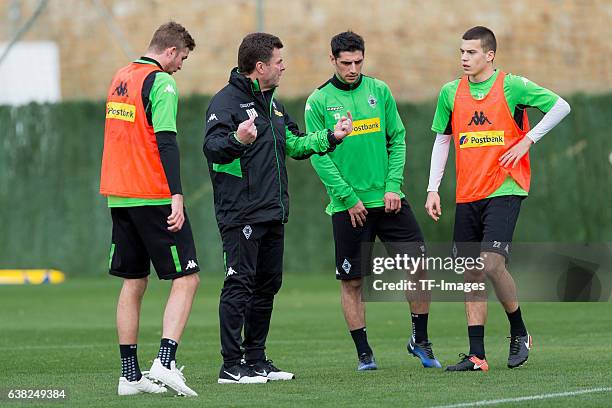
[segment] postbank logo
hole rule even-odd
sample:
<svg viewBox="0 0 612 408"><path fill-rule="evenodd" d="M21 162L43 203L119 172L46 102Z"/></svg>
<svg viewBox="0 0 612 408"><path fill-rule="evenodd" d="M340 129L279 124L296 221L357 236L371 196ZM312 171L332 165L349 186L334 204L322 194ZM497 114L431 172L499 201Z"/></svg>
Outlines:
<svg viewBox="0 0 612 408"><path fill-rule="evenodd" d="M117 119L130 122L135 122L135 117L136 109L135 105L128 104L124 103L112 102L108 102L106 106L106 119Z"/></svg>
<svg viewBox="0 0 612 408"><path fill-rule="evenodd" d="M461 149L466 148L482 147L495 146L502 146L505 144L504 131L480 131L476 132L472 132L460 133L459 138L459 145Z"/></svg>
<svg viewBox="0 0 612 408"><path fill-rule="evenodd" d="M370 133L377 132L381 131L380 117L365 119L361 120L357 120L353 122L353 132L348 136L353 136Z"/></svg>

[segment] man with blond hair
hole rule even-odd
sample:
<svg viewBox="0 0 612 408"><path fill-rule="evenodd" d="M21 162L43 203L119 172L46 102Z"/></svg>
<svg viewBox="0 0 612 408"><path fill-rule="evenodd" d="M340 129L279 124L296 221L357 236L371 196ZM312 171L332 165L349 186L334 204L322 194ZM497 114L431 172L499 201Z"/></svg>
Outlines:
<svg viewBox="0 0 612 408"><path fill-rule="evenodd" d="M190 224L183 205L176 123L178 92L175 82L171 75L181 69L184 61L195 46L194 40L183 26L170 21L157 29L144 56L122 68L115 74L108 91L100 192L107 197L113 223L112 240L109 263L110 274L124 279L117 306L117 325L122 367L118 388L118 395L166 392L167 386L180 395L197 396L196 392L187 386L182 372L176 367L175 354L189 315L199 281L199 268ZM147 286L150 264L154 265L159 278L172 281L172 288L165 308L160 349L147 377L141 372L137 357L137 344L141 302Z"/></svg>

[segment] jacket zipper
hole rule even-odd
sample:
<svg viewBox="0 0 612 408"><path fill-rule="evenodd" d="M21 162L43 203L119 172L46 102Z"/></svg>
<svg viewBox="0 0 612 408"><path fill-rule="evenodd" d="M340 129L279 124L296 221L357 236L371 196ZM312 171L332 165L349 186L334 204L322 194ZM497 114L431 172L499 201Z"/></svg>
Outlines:
<svg viewBox="0 0 612 408"><path fill-rule="evenodd" d="M278 156L277 145L277 140L276 133L274 129L274 125L272 119L272 104L275 92L274 89L272 95L269 105L269 109L268 116L274 141L275 156L277 167L277 175L279 187L279 200L281 207L282 211L282 215L281 222L284 222L285 216L285 210L284 205L282 201L283 192L282 191L282 183L280 169L280 164ZM265 103L266 102L266 98L264 93L265 92L261 91L262 97Z"/></svg>

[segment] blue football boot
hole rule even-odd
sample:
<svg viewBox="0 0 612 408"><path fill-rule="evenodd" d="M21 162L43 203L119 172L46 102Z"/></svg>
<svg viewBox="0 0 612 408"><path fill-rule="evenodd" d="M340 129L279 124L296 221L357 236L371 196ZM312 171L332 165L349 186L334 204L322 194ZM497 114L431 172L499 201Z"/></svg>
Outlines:
<svg viewBox="0 0 612 408"><path fill-rule="evenodd" d="M427 341L416 343L414 336L411 336L407 348L408 352L414 356L420 359L423 367L428 368L441 368L441 364L435 357L432 350L432 343Z"/></svg>

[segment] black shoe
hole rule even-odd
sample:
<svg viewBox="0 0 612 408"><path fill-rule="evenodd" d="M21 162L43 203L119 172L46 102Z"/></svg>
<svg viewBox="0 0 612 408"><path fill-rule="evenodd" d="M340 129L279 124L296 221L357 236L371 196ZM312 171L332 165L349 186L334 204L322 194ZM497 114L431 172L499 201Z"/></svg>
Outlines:
<svg viewBox="0 0 612 408"><path fill-rule="evenodd" d="M244 363L236 364L228 368L224 365L221 367L218 380L218 384L234 384L241 383L239 384L256 383L267 383L268 378L255 373L251 367Z"/></svg>
<svg viewBox="0 0 612 408"><path fill-rule="evenodd" d="M453 365L447 367L445 371L488 371L488 362L484 359L480 359L474 355L467 355L462 353L458 355L463 358L457 364Z"/></svg>
<svg viewBox="0 0 612 408"><path fill-rule="evenodd" d="M291 380L295 378L295 374L281 370L272 364L272 360L265 359L250 365L253 370L255 374L265 377L272 381L281 380Z"/></svg>
<svg viewBox="0 0 612 408"><path fill-rule="evenodd" d="M532 346L532 337L528 334L524 336L513 336L509 337L510 339L509 355L508 360L508 368L515 368L520 366L526 362L528 358L530 350Z"/></svg>

